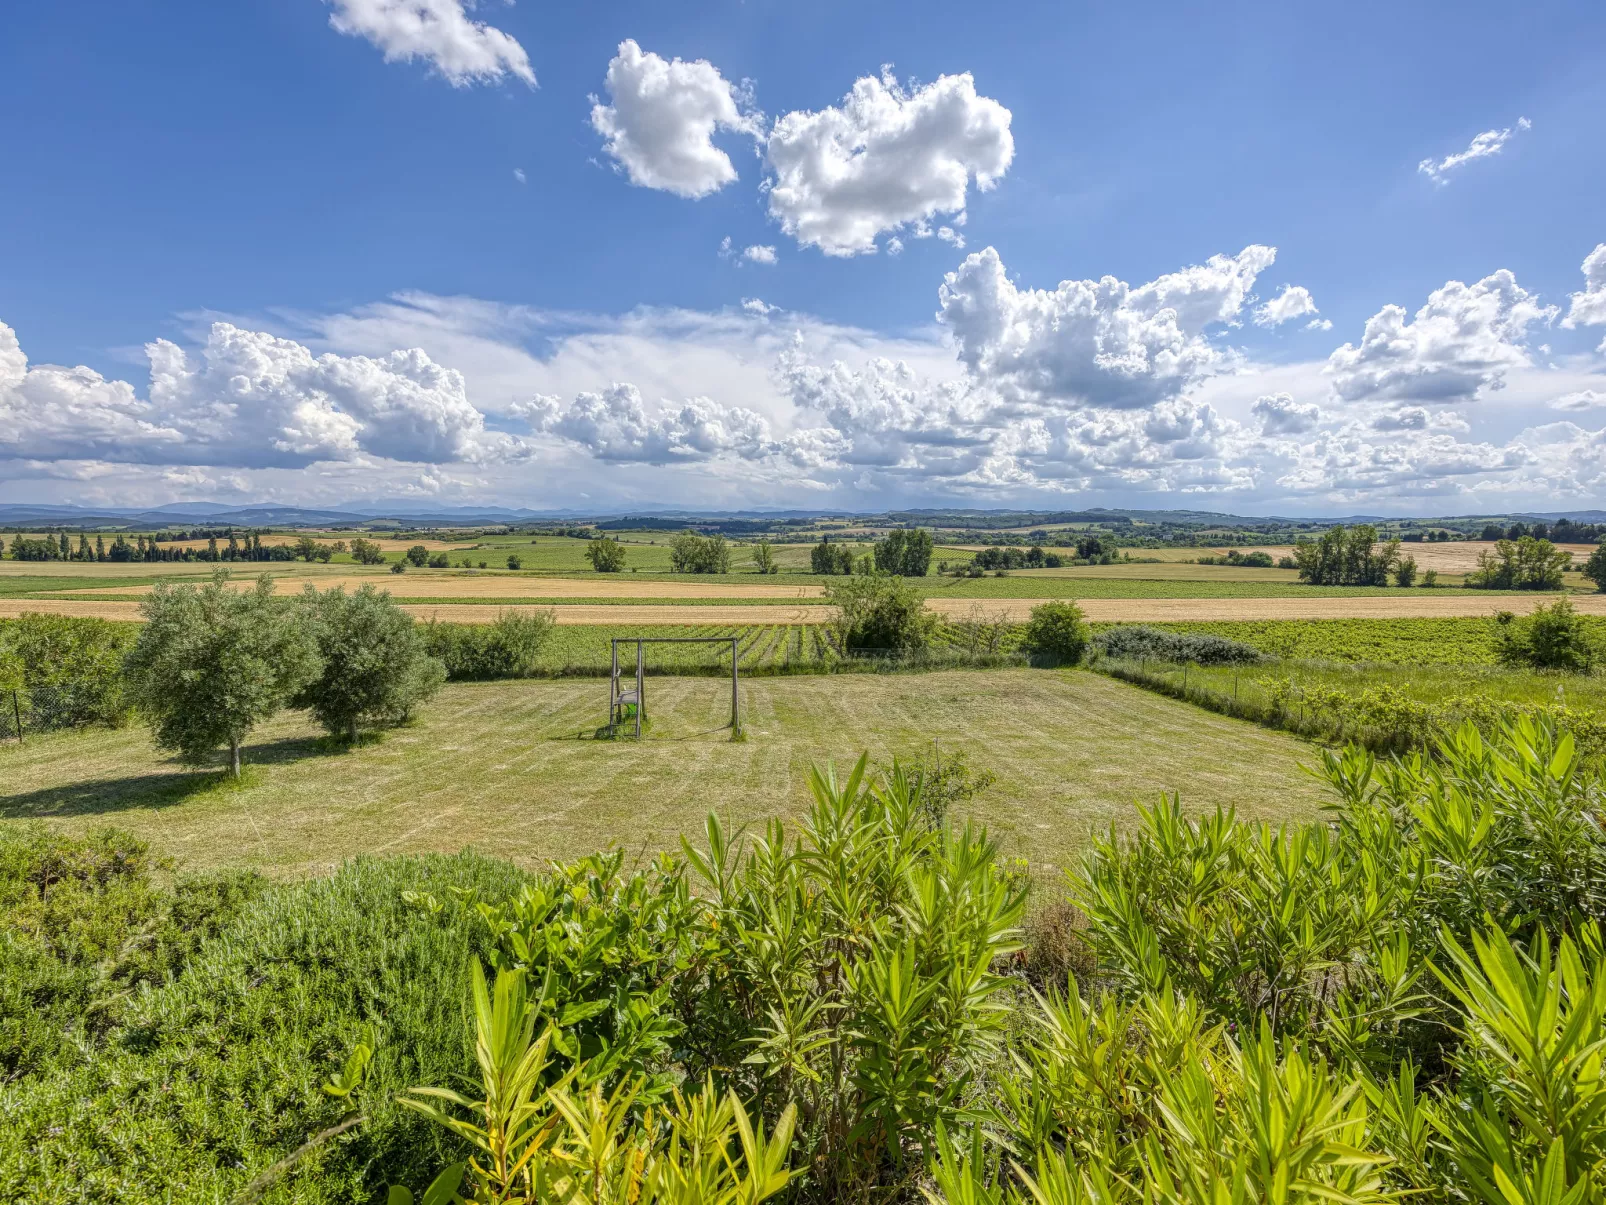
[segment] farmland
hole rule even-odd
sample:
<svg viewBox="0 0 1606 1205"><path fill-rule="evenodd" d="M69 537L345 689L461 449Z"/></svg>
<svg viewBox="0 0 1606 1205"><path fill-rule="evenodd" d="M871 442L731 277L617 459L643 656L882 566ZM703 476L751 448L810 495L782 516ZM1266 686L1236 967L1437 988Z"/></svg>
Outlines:
<svg viewBox="0 0 1606 1205"><path fill-rule="evenodd" d="M1320 793L1298 764L1310 756L1302 743L1081 671L1010 671L758 679L743 685L747 742L728 740L728 691L719 680L664 678L650 689L651 739L640 744L591 740L606 711L606 689L598 682L452 684L422 711L416 725L346 753L324 753L302 715L287 713L252 736L245 787L216 786L213 775L184 772L153 749L144 727L62 733L0 748L0 771L7 784L0 817L41 819L74 833L114 824L145 837L189 869L244 864L282 875L321 873L351 854L492 848L527 865L616 843L635 853L668 847L713 807L735 824L804 802L807 765L829 759L919 757L935 743L998 775L998 783L977 798L973 813L1003 834L1007 849L1047 865L1060 862L1135 801L1180 789L1195 809L1236 804L1241 814L1280 819L1313 815Z"/></svg>

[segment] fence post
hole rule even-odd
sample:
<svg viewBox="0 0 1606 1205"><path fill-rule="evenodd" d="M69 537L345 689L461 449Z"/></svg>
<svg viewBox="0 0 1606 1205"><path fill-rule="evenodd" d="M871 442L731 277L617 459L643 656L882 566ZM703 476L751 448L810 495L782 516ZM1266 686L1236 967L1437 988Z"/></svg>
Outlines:
<svg viewBox="0 0 1606 1205"><path fill-rule="evenodd" d="M20 713L19 691L12 690L12 697L14 712L14 716L17 729L19 744L23 742L23 728Z"/></svg>

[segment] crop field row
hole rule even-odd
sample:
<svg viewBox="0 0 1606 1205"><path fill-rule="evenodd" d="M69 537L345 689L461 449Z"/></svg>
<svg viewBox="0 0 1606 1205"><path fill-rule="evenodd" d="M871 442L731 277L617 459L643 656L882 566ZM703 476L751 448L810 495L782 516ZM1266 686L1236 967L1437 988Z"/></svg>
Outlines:
<svg viewBox="0 0 1606 1205"><path fill-rule="evenodd" d="M1497 663L1496 625L1492 620L1479 618L1395 618L1387 619L1328 619L1304 621L1266 620L1215 622L1186 622L1164 625L1175 630L1208 633L1245 642L1273 655L1294 660L1422 666L1491 666ZM1606 640L1606 619L1591 616L1584 621L1602 638Z"/></svg>
<svg viewBox="0 0 1606 1205"><path fill-rule="evenodd" d="M700 624L647 626L614 626L592 625L555 628L539 659L538 672L553 676L591 676L605 674L610 666L612 639L635 638L737 637L740 670L751 675L814 671L841 659L834 632L822 625L786 624L762 625ZM652 675L729 673L729 646L709 644L647 644L644 650L646 668ZM635 644L620 646L621 669L633 673Z"/></svg>

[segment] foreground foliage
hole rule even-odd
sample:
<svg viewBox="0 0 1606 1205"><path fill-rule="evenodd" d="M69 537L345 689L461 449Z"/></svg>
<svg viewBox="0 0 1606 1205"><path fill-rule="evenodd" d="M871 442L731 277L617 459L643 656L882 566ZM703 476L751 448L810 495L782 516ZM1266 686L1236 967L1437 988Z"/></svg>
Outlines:
<svg viewBox="0 0 1606 1205"><path fill-rule="evenodd" d="M936 1205L1115 1205L1422 1201L1562 1205L1606 1199L1606 940L1606 783L1569 733L1525 717L1486 735L1467 724L1429 751L1384 761L1355 746L1321 759L1335 802L1329 821L1280 827L1186 814L1174 797L1142 810L1131 830L1099 836L1059 887L1002 860L988 835L949 819L943 765L812 774L812 804L797 826L731 834L715 817L679 853L630 870L617 850L531 876L475 858L356 862L326 882L276 888L253 901L74 1057L45 1060L0 1096L0 1194L95 1201L216 1200L247 1188L271 1201L396 1200L503 1202L932 1202Z"/></svg>

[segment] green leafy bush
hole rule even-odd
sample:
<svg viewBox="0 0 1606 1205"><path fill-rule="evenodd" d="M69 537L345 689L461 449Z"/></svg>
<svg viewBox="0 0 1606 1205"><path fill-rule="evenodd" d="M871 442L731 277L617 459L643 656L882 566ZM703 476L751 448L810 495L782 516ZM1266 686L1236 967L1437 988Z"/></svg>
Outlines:
<svg viewBox="0 0 1606 1205"><path fill-rule="evenodd" d="M1599 659L1599 651L1570 600L1563 597L1550 606L1539 605L1529 616L1519 617L1503 610L1496 616L1500 660L1508 665L1586 673Z"/></svg>
<svg viewBox="0 0 1606 1205"><path fill-rule="evenodd" d="M856 653L905 654L926 649L938 625L938 618L925 608L923 596L904 578L885 574L872 573L827 586L826 601L837 609L835 626L839 644L846 651Z"/></svg>
<svg viewBox="0 0 1606 1205"><path fill-rule="evenodd" d="M348 1104L320 1089L349 1053L354 1033L371 1032L376 1049L362 1106L367 1122L312 1150L270 1185L263 1202L309 1205L372 1199L390 1183L426 1183L461 1150L424 1119L394 1103L395 1094L415 1084L449 1082L473 1066L472 1028L462 1006L470 961L490 953L482 922L463 909L431 909L403 897L449 898L454 886L499 899L515 894L526 877L508 864L465 856L357 860L327 879L274 888L260 894L187 961L172 982L129 1000L117 1028L72 1065L14 1084L0 1100L0 1199L115 1203L230 1200L256 1176L350 1114Z"/></svg>
<svg viewBox="0 0 1606 1205"><path fill-rule="evenodd" d="M164 982L262 886L261 879L245 873L204 879L181 877L169 891L158 888L152 874L159 869L143 842L110 830L82 840L58 836L38 826L0 827L0 1081L17 1081L55 1066L77 1064L83 1047L119 1022L140 990Z"/></svg>
<svg viewBox="0 0 1606 1205"><path fill-rule="evenodd" d="M120 725L129 717L130 707L123 684L123 661L135 638L134 627L91 618L80 618L25 612L17 619L0 621L0 689L49 692L51 722L56 726Z"/></svg>
<svg viewBox="0 0 1606 1205"><path fill-rule="evenodd" d="M1074 665L1080 663L1089 643L1090 635L1082 610L1073 602L1054 601L1033 607L1022 640L1022 647L1035 656L1059 665Z"/></svg>
<svg viewBox="0 0 1606 1205"><path fill-rule="evenodd" d="M429 656L444 664L448 680L488 680L529 676L536 672L541 652L551 637L555 621L554 613L549 609L532 611L505 611L490 625L468 625L432 620L425 625L424 644Z"/></svg>
<svg viewBox="0 0 1606 1205"><path fill-rule="evenodd" d="M1165 661L1179 663L1190 662L1202 665L1245 665L1268 660L1267 656L1251 644L1206 632L1177 631L1142 625L1122 625L1105 629L1094 638L1094 642L1103 655L1114 658Z"/></svg>

